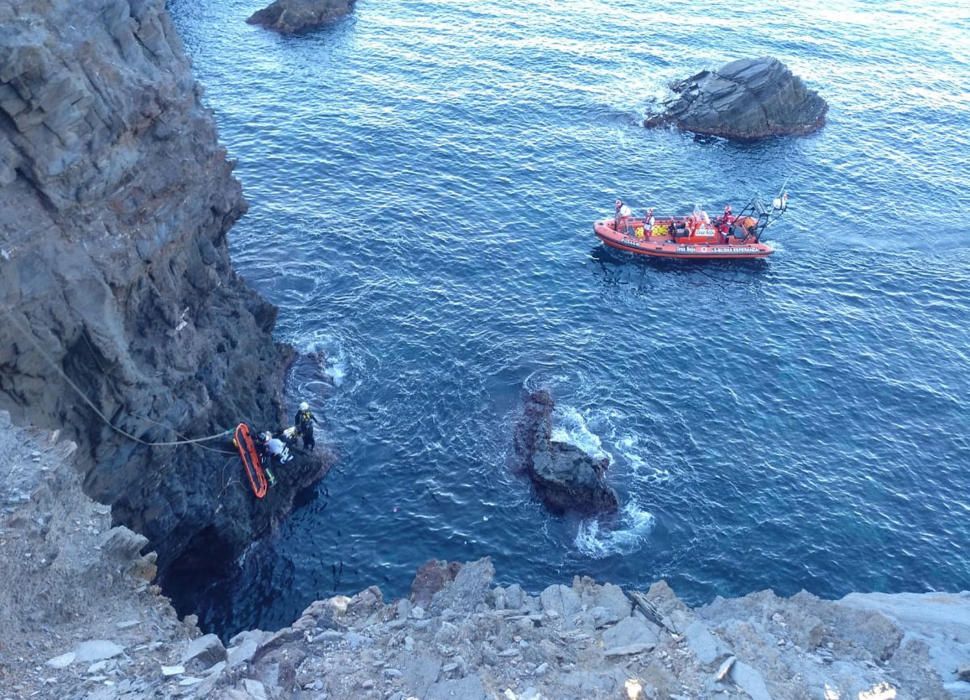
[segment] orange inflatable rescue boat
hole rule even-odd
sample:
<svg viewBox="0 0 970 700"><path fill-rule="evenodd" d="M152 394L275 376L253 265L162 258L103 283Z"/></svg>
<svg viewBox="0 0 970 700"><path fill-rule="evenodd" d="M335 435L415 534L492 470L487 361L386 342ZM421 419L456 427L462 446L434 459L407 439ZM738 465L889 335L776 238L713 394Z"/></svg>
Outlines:
<svg viewBox="0 0 970 700"><path fill-rule="evenodd" d="M774 253L774 248L763 241L765 229L787 210L788 194L783 192L768 207L757 197L736 214L727 205L722 215L712 218L696 206L692 214L685 216L657 215L649 208L642 217L633 216L631 208L617 199L614 218L594 221L594 233L608 246L634 254L655 257L695 259L741 259L764 258Z"/></svg>

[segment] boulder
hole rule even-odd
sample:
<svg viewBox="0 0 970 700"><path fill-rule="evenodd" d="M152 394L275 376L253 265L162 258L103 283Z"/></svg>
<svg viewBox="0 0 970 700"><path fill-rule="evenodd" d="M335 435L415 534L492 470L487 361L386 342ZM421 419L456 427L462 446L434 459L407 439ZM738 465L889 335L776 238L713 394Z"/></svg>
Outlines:
<svg viewBox="0 0 970 700"><path fill-rule="evenodd" d="M447 609L462 613L470 613L475 611L479 604L484 602L489 591L494 575L494 567L489 556L479 560L462 565L453 582L447 585L432 597L431 608L432 612L439 612Z"/></svg>
<svg viewBox="0 0 970 700"><path fill-rule="evenodd" d="M571 512L586 515L615 512L618 508L618 500L615 491L604 481L608 460L594 458L573 445L552 440L552 415L554 403L548 391L540 390L530 394L526 400L523 416L515 428L514 443L518 471L527 475L533 484L537 494L547 508L556 515Z"/></svg>
<svg viewBox="0 0 970 700"><path fill-rule="evenodd" d="M648 116L643 125L649 127L673 124L681 129L699 134L743 140L750 140L779 135L807 134L823 127L828 105L815 91L811 90L780 61L771 57L732 61L716 71L706 70L670 86L677 97L664 103L662 110Z"/></svg>
<svg viewBox="0 0 970 700"><path fill-rule="evenodd" d="M576 614L581 608L581 602L579 596L570 588L560 584L555 584L544 589L540 595L540 600L544 611L548 614L564 619Z"/></svg>
<svg viewBox="0 0 970 700"><path fill-rule="evenodd" d="M227 660L227 652L219 638L214 634L206 634L188 643L182 652L182 664L187 665L194 661L202 668L208 668L220 662Z"/></svg>
<svg viewBox="0 0 970 700"><path fill-rule="evenodd" d="M604 646L608 648L618 648L636 645L643 645L648 648L653 648L659 641L659 629L647 621L637 617L629 617L622 620L614 626L604 631L602 637Z"/></svg>
<svg viewBox="0 0 970 700"><path fill-rule="evenodd" d="M283 34L293 34L313 29L349 14L356 0L276 0L267 7L257 11L247 19L247 23L259 25Z"/></svg>

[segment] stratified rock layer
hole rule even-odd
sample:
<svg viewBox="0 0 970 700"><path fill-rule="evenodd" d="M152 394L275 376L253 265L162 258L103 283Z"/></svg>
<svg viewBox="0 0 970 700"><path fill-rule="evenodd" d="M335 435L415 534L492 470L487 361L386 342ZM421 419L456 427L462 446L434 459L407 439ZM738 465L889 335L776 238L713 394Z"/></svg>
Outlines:
<svg viewBox="0 0 970 700"><path fill-rule="evenodd" d="M182 582L191 595L196 581L219 573L288 507L296 490L320 474L321 460L303 455L279 473L280 483L264 501L257 501L243 480L238 460L228 439L195 446L149 446L145 444L220 433L246 418L258 428L277 428L283 420L280 389L289 351L271 340L276 310L246 286L231 268L225 233L247 208L186 57L161 0L28 0L0 4L0 319L0 403L19 421L66 429L81 446L84 489L91 497L112 505L113 519L145 535L158 552L162 578L177 593Z"/></svg>
<svg viewBox="0 0 970 700"><path fill-rule="evenodd" d="M757 139L771 136L807 134L824 126L828 105L815 91L807 89L802 80L774 57L736 60L715 71L703 71L672 86L672 90L680 96L665 103L662 112L649 116L644 124L649 127L674 123L678 128L699 134L738 139Z"/></svg>
<svg viewBox="0 0 970 700"><path fill-rule="evenodd" d="M595 459L573 445L552 440L552 415L554 403L548 391L538 390L527 397L522 418L516 427L514 439L518 470L526 474L532 482L537 495L551 512L558 514L572 512L584 515L615 512L619 506L615 491L605 482L605 473L608 466L608 459Z"/></svg>
<svg viewBox="0 0 970 700"><path fill-rule="evenodd" d="M283 34L292 34L311 30L350 13L356 0L275 0L272 4L256 12L247 19L247 23L259 25Z"/></svg>

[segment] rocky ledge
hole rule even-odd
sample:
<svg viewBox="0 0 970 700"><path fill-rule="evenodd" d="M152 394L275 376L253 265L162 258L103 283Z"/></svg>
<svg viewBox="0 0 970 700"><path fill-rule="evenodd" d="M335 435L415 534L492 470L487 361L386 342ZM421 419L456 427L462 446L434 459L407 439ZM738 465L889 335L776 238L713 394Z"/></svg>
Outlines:
<svg viewBox="0 0 970 700"><path fill-rule="evenodd" d="M226 233L247 208L189 63L162 0L27 0L0 4L0 408L8 409L17 423L61 429L80 446L78 464L86 494L110 507L114 521L145 535L158 554L161 582L190 610L201 581L217 578L289 509L298 491L319 477L327 465L321 455L302 455L279 474L280 482L264 501L252 497L229 439L174 446L183 439L219 434L246 419L262 431L286 424L280 387L293 351L272 341L276 309L247 287L231 268Z"/></svg>
<svg viewBox="0 0 970 700"><path fill-rule="evenodd" d="M272 4L256 12L247 19L248 24L256 24L283 34L293 34L311 30L351 13L356 0L275 0Z"/></svg>
<svg viewBox="0 0 970 700"><path fill-rule="evenodd" d="M807 134L824 126L828 105L815 91L807 89L802 80L774 57L734 60L716 71L705 70L670 87L677 97L664 103L662 110L648 116L643 125L649 127L672 124L681 129L699 134L743 140L759 139L771 136Z"/></svg>
<svg viewBox="0 0 970 700"><path fill-rule="evenodd" d="M515 469L529 478L537 495L547 508L555 514L576 513L582 515L589 515L615 512L619 506L615 491L605 482L605 474L609 463L607 459L595 459L575 446L552 439L552 416L555 403L547 390L531 392L526 398L523 415L515 429L514 444L516 462Z"/></svg>
<svg viewBox="0 0 970 700"><path fill-rule="evenodd" d="M853 594L840 601L825 601L804 592L786 599L767 591L690 609L662 581L641 592L577 576L570 585L554 584L534 596L517 585L495 586L489 559L464 564L435 562L422 569L408 598L386 603L379 588L313 602L292 625L278 631L245 631L225 644L214 635L201 635L191 614L181 621L152 580L155 556L138 553L146 540L124 527L112 527L107 509L82 495L78 478L76 444L46 431L17 429L0 411L0 557L4 564L4 585L0 587L0 679L7 697L76 698L202 698L236 700L351 698L445 700L634 699L931 700L970 695L970 594Z"/></svg>

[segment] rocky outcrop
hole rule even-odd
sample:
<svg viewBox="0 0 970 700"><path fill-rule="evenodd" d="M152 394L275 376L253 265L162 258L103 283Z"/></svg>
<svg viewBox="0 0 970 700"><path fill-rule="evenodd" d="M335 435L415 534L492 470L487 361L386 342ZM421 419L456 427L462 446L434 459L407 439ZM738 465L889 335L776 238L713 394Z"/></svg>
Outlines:
<svg viewBox="0 0 970 700"><path fill-rule="evenodd" d="M261 429L278 427L283 420L280 386L291 351L272 342L276 310L247 287L230 266L226 234L247 208L185 55L161 0L29 0L0 4L0 319L0 402L19 422L64 429L79 445L85 492L112 507L113 520L145 535L157 553L162 582L189 608L202 580L218 575L289 507L296 492L319 476L325 464L317 456L303 455L279 473L280 483L263 502L253 498L228 439L189 445L166 444L188 437L217 435L245 418Z"/></svg>
<svg viewBox="0 0 970 700"><path fill-rule="evenodd" d="M526 399L523 416L516 426L514 440L517 470L529 477L539 498L550 511L557 514L572 512L584 515L615 512L619 506L615 491L605 482L605 473L608 466L608 459L597 460L573 445L552 440L552 417L554 401L546 390L532 392Z"/></svg>
<svg viewBox="0 0 970 700"><path fill-rule="evenodd" d="M272 4L256 12L247 19L248 24L256 24L283 34L293 34L311 30L348 14L352 11L356 0L275 0Z"/></svg>
<svg viewBox="0 0 970 700"><path fill-rule="evenodd" d="M644 123L648 128L672 123L681 129L699 134L746 140L779 135L807 134L824 126L828 105L815 91L807 89L802 80L775 58L765 57L756 59L742 59L727 64L716 71L703 71L670 87L679 96L665 103L662 110L649 116Z"/></svg>
<svg viewBox="0 0 970 700"><path fill-rule="evenodd" d="M757 700L809 698L887 700L942 700L948 691L933 659L940 650L953 644L950 636L941 634L931 644L907 638L909 629L876 612L858 610L803 594L787 599L765 592L696 609L686 607L663 581L643 592L627 591L578 576L569 585L555 584L534 597L517 586L494 586L492 564L486 559L463 565L454 581L434 595L427 608L403 600L387 604L373 587L352 597L339 596L313 603L292 626L271 634L247 631L229 641L228 655L239 663L234 674L224 674L212 690L216 697L244 697L237 692L264 693L266 697L460 698L467 700L562 698L616 699L709 698ZM968 603L951 596L965 611Z"/></svg>

